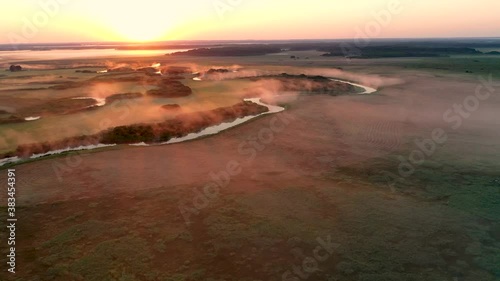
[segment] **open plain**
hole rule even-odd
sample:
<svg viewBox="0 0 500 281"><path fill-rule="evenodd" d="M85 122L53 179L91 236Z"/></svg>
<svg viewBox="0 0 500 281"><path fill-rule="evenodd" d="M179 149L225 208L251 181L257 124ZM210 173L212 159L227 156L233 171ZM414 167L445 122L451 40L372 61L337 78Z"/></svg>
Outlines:
<svg viewBox="0 0 500 281"><path fill-rule="evenodd" d="M18 190L18 267L22 269L13 280L300 280L471 280L500 280L500 207L499 203L500 171L500 102L499 57L395 58L351 59L324 56L318 51L289 51L258 56L230 57L163 56L116 58L76 59L19 62L29 69L30 63L47 69L7 73L1 77L0 96L3 105L13 112L3 112L6 122L0 125L0 152L7 153L21 144L38 141L51 142L84 134L91 135L119 126L153 123L178 116L233 106L245 98L258 97L267 104L283 107L281 112L262 115L217 134L175 144L124 144L93 150L76 151L4 165L1 169L16 168ZM148 95L148 91L161 89L165 76L191 89L192 94L170 97ZM343 82L324 92L311 77L334 78L377 89L376 93L360 94L360 89ZM9 114L20 119L37 116L41 119L14 123ZM136 71L142 67L156 67L156 71ZM100 107L96 105L102 99L112 102ZM6 173L1 172L0 182L7 182ZM93 97L97 101L78 99L74 97ZM41 88L30 92L23 87ZM50 103L63 98L66 103ZM5 220L6 212L2 211L0 219ZM109 70L122 67L116 74ZM146 75L158 71L160 76Z"/></svg>

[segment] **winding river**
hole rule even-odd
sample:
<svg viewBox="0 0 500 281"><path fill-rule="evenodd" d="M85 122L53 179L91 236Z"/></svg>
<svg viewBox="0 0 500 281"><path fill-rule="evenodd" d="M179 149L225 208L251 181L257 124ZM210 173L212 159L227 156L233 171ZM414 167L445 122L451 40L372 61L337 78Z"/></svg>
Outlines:
<svg viewBox="0 0 500 281"><path fill-rule="evenodd" d="M74 97L76 98L71 98L75 100L80 100L91 99L95 101L97 103L94 105L88 106L87 108L97 107L101 107L105 105L106 105L106 99L104 98L86 97Z"/></svg>
<svg viewBox="0 0 500 281"><path fill-rule="evenodd" d="M250 120L263 115L277 113L285 110L285 108L277 106L266 104L262 102L260 98L252 98L243 100L248 101L267 107L268 111L257 115L238 118L231 122L222 123L220 124L208 127L199 132L189 134L183 137L178 138L174 138L162 144L169 144L178 143L195 139L202 137L216 134L231 128L249 121Z"/></svg>
<svg viewBox="0 0 500 281"><path fill-rule="evenodd" d="M267 104L261 101L261 98L250 98L243 100L248 101L267 107L269 111L257 115L238 118L231 122L227 122L208 127L196 133L192 133L180 138L174 138L166 142L158 144L150 144L153 145L162 145L179 143L196 139L207 136L214 135L226 130L247 122L262 115L273 114L281 112L285 110L285 108L278 106ZM89 150L115 146L116 144L107 145L103 144L96 144L98 145L82 146L71 148L70 147L63 149L51 151L45 153L32 155L29 159L36 159L52 155L73 151ZM358 94L371 94L377 91L377 89L347 81L331 78L331 80L349 84L364 89L364 92ZM0 166L21 161L22 159L18 157L12 157L10 158L0 159ZM93 106L102 106L106 104L105 99L101 99L86 97L74 98L77 99L96 99L97 104ZM130 146L150 146L149 144L143 143L139 143L135 144L130 144ZM198 81L203 81L198 76L192 79Z"/></svg>
<svg viewBox="0 0 500 281"><path fill-rule="evenodd" d="M105 105L106 105L106 99L102 98L86 97L76 97L71 99L76 100L91 99L95 101L95 104L87 107L85 108L101 107ZM36 121L41 119L41 116L32 116L24 118L25 121ZM0 166L2 166L1 162L0 161Z"/></svg>
<svg viewBox="0 0 500 281"><path fill-rule="evenodd" d="M362 95L367 94L371 94L376 92L377 90L377 89L366 86L343 80L336 79L332 78L330 78L330 80L339 82L349 84L356 87L363 88L364 90L364 92L358 94Z"/></svg>

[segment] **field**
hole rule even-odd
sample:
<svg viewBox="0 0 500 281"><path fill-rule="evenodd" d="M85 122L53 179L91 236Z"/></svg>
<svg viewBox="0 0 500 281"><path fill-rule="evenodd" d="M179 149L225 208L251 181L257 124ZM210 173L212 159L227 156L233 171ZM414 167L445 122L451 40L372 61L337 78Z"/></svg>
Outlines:
<svg viewBox="0 0 500 281"><path fill-rule="evenodd" d="M13 167L17 170L18 202L18 273L13 280L176 280L227 280L322 280L335 281L450 280L491 281L500 280L500 118L500 56L462 55L434 58L360 58L326 57L318 50L290 50L283 52L234 57L165 56L150 58L109 58L107 63L189 67L190 71L177 81L192 89L192 94L184 97L162 98L146 95L153 88L147 75L140 75L141 83L116 81L120 77L136 76L129 73L82 74L74 71L104 69L83 67L60 69L62 65L103 63L100 59L36 62L47 65L57 65L56 69L24 72L7 73L1 78L0 99L5 106L19 110L36 107L54 99L90 96L105 98L114 94L140 92L144 97L117 101L98 109L67 114L51 113L36 121L0 124L0 153L10 151L23 142L51 141L87 132L91 134L118 126L157 122L177 116L177 111L162 109L165 104L178 104L186 114L232 106L256 94L266 102L284 107L286 111L262 116L213 136L176 144L144 147L122 145L100 150L73 152L0 168L0 182L6 182L6 167ZM254 77L282 74L333 77L375 88L377 93L359 96L353 87L339 96L310 91L282 92L282 84ZM67 85L68 81L85 81L112 77L114 81L58 90L18 90L23 87ZM454 111L454 104L466 104L476 93L480 84L483 93L491 93L474 108L461 115ZM230 73L200 81L191 79L210 69L229 69ZM120 102L130 109L124 118L119 118ZM0 220L6 221L6 211L1 210ZM1 232L0 240L5 241L7 232Z"/></svg>

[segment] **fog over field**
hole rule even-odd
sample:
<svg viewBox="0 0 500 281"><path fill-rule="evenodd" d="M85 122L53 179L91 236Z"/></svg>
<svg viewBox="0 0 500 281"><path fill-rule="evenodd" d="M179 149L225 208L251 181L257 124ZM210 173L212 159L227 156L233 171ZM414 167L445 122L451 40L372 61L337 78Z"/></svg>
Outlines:
<svg viewBox="0 0 500 281"><path fill-rule="evenodd" d="M3 256L0 280L111 281L135 280L156 281L377 281L500 281L500 46L497 1L451 1L363 0L354 2L294 1L197 1L173 3L162 1L52 1L25 4L14 2L5 5L4 23L0 27L0 186L0 222L0 252Z"/></svg>

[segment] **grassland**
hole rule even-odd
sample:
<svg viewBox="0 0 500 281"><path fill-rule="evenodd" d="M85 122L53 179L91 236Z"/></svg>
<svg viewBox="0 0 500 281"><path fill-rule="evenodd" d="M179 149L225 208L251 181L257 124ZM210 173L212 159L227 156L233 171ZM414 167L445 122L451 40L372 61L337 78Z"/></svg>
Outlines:
<svg viewBox="0 0 500 281"><path fill-rule="evenodd" d="M443 113L474 93L479 81L476 76L492 74L493 82L498 82L498 59L483 57L347 59L321 56L321 52L289 50L285 55L275 54L251 57L166 57L162 63L185 65L194 60L204 68L237 66L245 69L334 76L379 88L375 95L287 95L287 112L266 116L215 136L191 142L155 147L119 147L95 153L74 153L16 166L19 176L19 272L16 280L194 280L228 281L283 280L283 273L302 267L307 257L313 257L319 239L331 241L332 252L307 277L288 280L368 281L379 280L440 280L495 281L500 279L499 136L498 130L500 98L494 94L455 129L443 120ZM186 79L181 82L194 90L192 96L175 99L153 99L147 103L169 115L161 106L169 103L192 108L234 105L259 82L248 79L202 82ZM415 142L429 137L435 128L443 128L449 137L408 176L396 181L384 172L398 175L401 157L408 158L418 147ZM217 181L213 177L227 171L227 164L237 162L242 169L221 186L218 194L203 201L203 188ZM259 141L259 133L278 124L283 126L273 133L272 141ZM190 215L188 224L180 208L203 205ZM22 123L8 126L33 130L44 123ZM5 173L0 173L0 182L6 182ZM4 241L6 233L1 231L0 240ZM6 219L2 209L0 220ZM263 96L273 101L273 95ZM136 103L144 98L130 100Z"/></svg>

